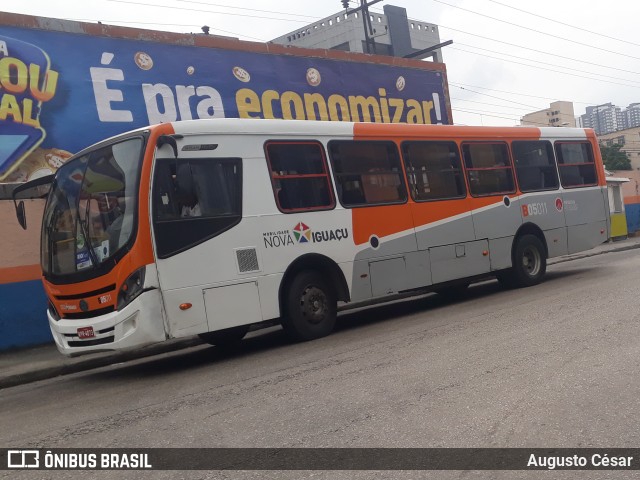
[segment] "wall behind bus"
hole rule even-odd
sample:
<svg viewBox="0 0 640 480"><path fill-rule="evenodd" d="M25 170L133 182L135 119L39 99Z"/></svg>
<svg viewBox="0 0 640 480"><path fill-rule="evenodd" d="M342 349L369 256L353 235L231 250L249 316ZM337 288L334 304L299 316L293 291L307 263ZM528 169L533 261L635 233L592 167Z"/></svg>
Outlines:
<svg viewBox="0 0 640 480"><path fill-rule="evenodd" d="M41 280L41 272L39 262L39 248L40 228L44 204L44 200L25 200L28 230L24 231L17 222L13 201L0 199L0 272L0 351L14 348L32 346L53 341L48 325L46 314L47 302Z"/></svg>
<svg viewBox="0 0 640 480"><path fill-rule="evenodd" d="M631 235L640 233L640 171L636 170L629 171L619 171L615 172L615 176L629 178L630 181L622 184L622 190L625 207L625 212L627 221L628 233Z"/></svg>

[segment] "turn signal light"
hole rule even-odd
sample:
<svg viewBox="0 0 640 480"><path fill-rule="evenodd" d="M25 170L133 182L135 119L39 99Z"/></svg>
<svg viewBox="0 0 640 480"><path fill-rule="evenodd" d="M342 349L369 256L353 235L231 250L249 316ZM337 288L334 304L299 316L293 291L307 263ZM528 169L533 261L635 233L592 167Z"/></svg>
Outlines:
<svg viewBox="0 0 640 480"><path fill-rule="evenodd" d="M183 303L179 305L179 308L184 311L189 309L193 306L192 305L191 303Z"/></svg>

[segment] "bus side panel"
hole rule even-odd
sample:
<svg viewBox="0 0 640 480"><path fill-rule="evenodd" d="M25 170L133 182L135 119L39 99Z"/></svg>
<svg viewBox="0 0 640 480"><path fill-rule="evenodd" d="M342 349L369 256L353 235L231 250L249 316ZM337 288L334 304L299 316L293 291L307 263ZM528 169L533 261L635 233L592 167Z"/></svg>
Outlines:
<svg viewBox="0 0 640 480"><path fill-rule="evenodd" d="M438 283L481 274L489 271L490 266L489 261L489 257L486 252L488 251L488 243L486 239L477 241L461 243L430 248L429 251L431 259L431 268L434 283Z"/></svg>
<svg viewBox="0 0 640 480"><path fill-rule="evenodd" d="M195 287L185 287L176 289L164 290L163 295L163 299L169 327L168 333L171 338L178 338L188 336L207 331L207 320L205 307L203 302L202 289ZM180 305L188 303L192 305L188 310L181 310Z"/></svg>
<svg viewBox="0 0 640 480"><path fill-rule="evenodd" d="M451 244L453 239L457 242L475 241L475 236L471 214L472 204L470 200L466 198L458 199L416 203L411 204L416 233L418 250L424 250L435 246Z"/></svg>
<svg viewBox="0 0 640 480"><path fill-rule="evenodd" d="M531 223L537 225L542 231L544 235L548 250L548 257L550 258L568 253L565 217L562 207L562 194L560 190L530 193L522 194L521 201L522 224Z"/></svg>
<svg viewBox="0 0 640 480"><path fill-rule="evenodd" d="M352 281L352 301L362 301L374 297L420 287L431 283L428 261L425 265L424 256L418 258L414 231L412 227L409 231L401 232L397 235L379 236L374 233L370 234L372 239L366 244L360 246L360 250L355 257ZM427 267L422 269L420 265Z"/></svg>
<svg viewBox="0 0 640 480"><path fill-rule="evenodd" d="M565 255L568 253L568 249L567 228L563 225L562 227L544 231L544 234L548 251L548 258L553 258L559 256Z"/></svg>
<svg viewBox="0 0 640 480"><path fill-rule="evenodd" d="M603 187L598 186L583 188L565 189L562 194L564 212L566 221L568 238L568 253L574 253L590 249L606 241L608 237L607 210L602 191Z"/></svg>
<svg viewBox="0 0 640 480"><path fill-rule="evenodd" d="M515 233L522 223L522 219L520 213L520 198L513 196L501 196L499 197L491 196L494 201L491 205L473 210L472 215L475 231L476 239L494 239L508 237L513 237Z"/></svg>
<svg viewBox="0 0 640 480"><path fill-rule="evenodd" d="M418 287L430 283L430 276L428 270L420 272L413 267L409 270L410 256L418 250L409 203L396 205L364 207L352 209L354 240L358 249L354 262L352 301L361 301L380 296Z"/></svg>
<svg viewBox="0 0 640 480"><path fill-rule="evenodd" d="M255 323L262 321L262 316L258 284L257 280L230 285L204 289L203 291L205 308L207 313L206 318L210 319L209 328L211 331L233 327L240 324Z"/></svg>
<svg viewBox="0 0 640 480"><path fill-rule="evenodd" d="M490 263L491 270L494 271L510 268L512 265L511 255L513 242L513 237L509 236L496 239L492 239L489 241Z"/></svg>

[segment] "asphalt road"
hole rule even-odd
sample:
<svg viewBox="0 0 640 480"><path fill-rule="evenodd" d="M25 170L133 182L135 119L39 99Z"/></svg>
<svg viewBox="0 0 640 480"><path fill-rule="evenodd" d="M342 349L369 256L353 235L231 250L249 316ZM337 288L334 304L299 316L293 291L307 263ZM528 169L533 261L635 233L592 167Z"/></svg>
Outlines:
<svg viewBox="0 0 640 480"><path fill-rule="evenodd" d="M289 344L279 329L247 338L236 352L227 353L205 346L7 389L0 392L0 445L7 447L529 447L640 447L640 375L640 249L560 263L550 267L545 283L528 289L504 291L494 281L472 286L465 300L446 301L435 295L341 315L337 332L329 337L308 343ZM538 478L543 472L453 472L127 472L93 472L91 478ZM556 478L631 478L631 472L545 472ZM7 478L81 478L81 472L4 472Z"/></svg>

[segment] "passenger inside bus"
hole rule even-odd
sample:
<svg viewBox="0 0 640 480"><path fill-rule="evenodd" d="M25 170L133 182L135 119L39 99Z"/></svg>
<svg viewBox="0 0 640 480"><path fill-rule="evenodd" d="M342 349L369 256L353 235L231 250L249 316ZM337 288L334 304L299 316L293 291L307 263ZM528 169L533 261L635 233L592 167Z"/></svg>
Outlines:
<svg viewBox="0 0 640 480"><path fill-rule="evenodd" d="M189 217L198 217L202 216L202 213L191 169L189 164L183 164L178 166L176 173L175 182L176 193L180 208L180 216L184 218Z"/></svg>
<svg viewBox="0 0 640 480"><path fill-rule="evenodd" d="M109 251L114 252L121 248L127 242L130 237L133 226L133 212L128 212L127 207L131 205L131 201L117 195L125 192L107 192L96 194L98 210L92 218L92 227L91 231L92 243L99 244L105 239L109 239Z"/></svg>

